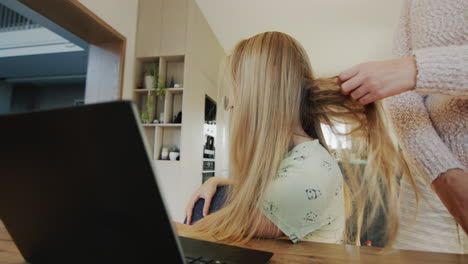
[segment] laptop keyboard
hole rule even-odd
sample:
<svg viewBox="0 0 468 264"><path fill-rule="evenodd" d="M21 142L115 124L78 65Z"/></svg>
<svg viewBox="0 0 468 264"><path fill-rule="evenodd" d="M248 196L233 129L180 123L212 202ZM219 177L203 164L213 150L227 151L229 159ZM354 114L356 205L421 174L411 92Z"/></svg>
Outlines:
<svg viewBox="0 0 468 264"><path fill-rule="evenodd" d="M216 260L204 257L185 257L187 263L194 264L227 264L227 262Z"/></svg>

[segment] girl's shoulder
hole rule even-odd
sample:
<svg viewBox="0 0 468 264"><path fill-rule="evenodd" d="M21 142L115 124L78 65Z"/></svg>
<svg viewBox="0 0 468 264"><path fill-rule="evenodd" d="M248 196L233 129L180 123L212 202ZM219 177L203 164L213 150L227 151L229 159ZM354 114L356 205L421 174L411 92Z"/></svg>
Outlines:
<svg viewBox="0 0 468 264"><path fill-rule="evenodd" d="M337 184L341 183L343 178L340 167L335 159L317 140L303 142L297 145L289 151L285 159L282 161L278 171L277 178L283 184L303 184L308 182L320 185L327 188L335 188Z"/></svg>
<svg viewBox="0 0 468 264"><path fill-rule="evenodd" d="M318 156L323 155L323 150L328 153L324 147L320 144L319 140L315 139L313 140L305 141L294 146L288 153L286 159L292 157L293 159L296 158L301 157L302 159L311 158Z"/></svg>
<svg viewBox="0 0 468 264"><path fill-rule="evenodd" d="M271 183L265 194L262 210L264 215L295 243L303 239L309 234L314 237L322 237L326 239L320 242L335 242L341 240L344 221L343 179L339 168L335 160L323 146L316 140L299 143L289 152L281 164L277 179Z"/></svg>
<svg viewBox="0 0 468 264"><path fill-rule="evenodd" d="M311 172L312 170L316 172L322 171L329 172L335 172L334 168L335 169L339 168L337 163L335 159L320 143L317 139L314 140L306 141L296 145L289 151L286 157L281 164L280 169L293 168L297 171Z"/></svg>

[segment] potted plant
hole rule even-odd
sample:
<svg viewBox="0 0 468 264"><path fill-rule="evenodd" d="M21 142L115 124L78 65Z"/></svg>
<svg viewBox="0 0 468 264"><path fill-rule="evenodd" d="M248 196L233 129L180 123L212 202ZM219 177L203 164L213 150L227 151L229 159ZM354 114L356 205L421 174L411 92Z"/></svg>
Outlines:
<svg viewBox="0 0 468 264"><path fill-rule="evenodd" d="M148 89L152 89L153 88L153 84L155 77L158 73L153 70L154 65L153 67L149 69L145 69L144 74L144 88Z"/></svg>
<svg viewBox="0 0 468 264"><path fill-rule="evenodd" d="M154 95L154 91L150 91L152 90L148 91L147 98L146 110L148 111L149 123L152 123L155 118L155 101L156 99Z"/></svg>
<svg viewBox="0 0 468 264"><path fill-rule="evenodd" d="M163 84L158 81L158 84L156 88L156 92L158 96L163 97L165 94L167 88L165 88Z"/></svg>
<svg viewBox="0 0 468 264"><path fill-rule="evenodd" d="M147 124L151 121L148 120L150 119L149 116L149 112L145 109L144 109L141 114L141 120L143 124Z"/></svg>
<svg viewBox="0 0 468 264"><path fill-rule="evenodd" d="M144 78L145 88L148 89L156 89L159 96L164 95L164 93L160 93L162 89L162 92L165 92L165 89L159 79L159 61L155 60L152 64L150 68L146 68L144 73L145 77Z"/></svg>
<svg viewBox="0 0 468 264"><path fill-rule="evenodd" d="M170 147L169 152L169 159L173 161L177 160L178 156L179 158L180 152L180 151L176 145L174 145Z"/></svg>
<svg viewBox="0 0 468 264"><path fill-rule="evenodd" d="M146 124L151 123L152 123L155 117L155 100L154 91L150 91L152 90L148 91L146 98L146 103L141 116L142 123Z"/></svg>

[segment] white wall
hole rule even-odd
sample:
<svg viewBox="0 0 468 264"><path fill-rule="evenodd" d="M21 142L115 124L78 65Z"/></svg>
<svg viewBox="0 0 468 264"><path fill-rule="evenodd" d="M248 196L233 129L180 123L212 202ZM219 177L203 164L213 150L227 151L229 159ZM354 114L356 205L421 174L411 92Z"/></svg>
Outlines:
<svg viewBox="0 0 468 264"><path fill-rule="evenodd" d="M173 220L180 222L184 221L184 209L193 192L202 184L202 163L204 139L203 134L204 128L205 94L218 101L218 77L219 63L225 55L223 49L194 0L139 0L139 6L138 29L136 51L136 55L139 59L136 65L136 78L141 78L141 70L140 59L162 56L184 55L183 76L174 75L176 82L183 82L183 100L175 102L176 109L182 107L182 126L180 130L180 147L180 162L155 161L156 175L171 216ZM148 141L152 141L157 154L160 150L161 145L159 135L162 128L156 128L156 135L148 133ZM161 72L171 71L180 66L168 64L166 70L161 70ZM166 145L168 129L164 129L163 145ZM167 75L166 81L170 81L170 75ZM164 62L159 66L165 66Z"/></svg>
<svg viewBox="0 0 468 264"><path fill-rule="evenodd" d="M182 221L183 219L185 206L193 193L202 184L202 165L204 137L203 134L204 129L205 95L215 100L219 110L220 106L217 87L218 83L218 72L221 59L225 56L224 51L194 0L188 0L187 25L186 46L185 55L185 76L183 110L183 123L181 139L181 157L183 161L181 165L181 176L184 184L179 187L180 192L177 197L170 201L173 205L174 210L173 216L176 221Z"/></svg>
<svg viewBox="0 0 468 264"><path fill-rule="evenodd" d="M84 5L120 33L127 38L124 76L123 99L132 99L132 90L135 85L134 77L135 55L135 47L136 31L138 7L138 0L78 0Z"/></svg>
<svg viewBox="0 0 468 264"><path fill-rule="evenodd" d="M336 75L342 70L357 63L369 60L378 60L390 58L393 43L394 29L397 23L402 0L288 0L196 0L208 22L225 50L228 54L238 40L266 31L280 31L291 35L302 43L310 57L313 69L317 75L322 76Z"/></svg>
<svg viewBox="0 0 468 264"><path fill-rule="evenodd" d="M391 58L392 53L394 33L398 22L402 0L289 0L195 0L226 53L229 54L236 43L240 40L265 31L280 31L291 35L301 43L309 54L314 71L317 76L332 76L355 64L370 60L381 60ZM218 126L218 132L224 136L222 141L217 141L216 176L227 176L228 163L227 140L227 129L224 125L228 119L227 113L223 109L219 101L217 118ZM220 99L226 91L219 91Z"/></svg>

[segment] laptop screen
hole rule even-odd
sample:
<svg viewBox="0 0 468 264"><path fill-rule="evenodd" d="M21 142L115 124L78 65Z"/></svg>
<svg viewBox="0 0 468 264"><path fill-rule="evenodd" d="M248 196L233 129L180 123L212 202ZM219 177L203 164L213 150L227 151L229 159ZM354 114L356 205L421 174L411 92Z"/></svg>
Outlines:
<svg viewBox="0 0 468 264"><path fill-rule="evenodd" d="M182 254L155 178L154 171L146 150L132 103L124 101L114 102L30 113L0 116L0 217L9 231L24 258L33 263L80 263L134 263L163 258L175 263L183 263Z"/></svg>

